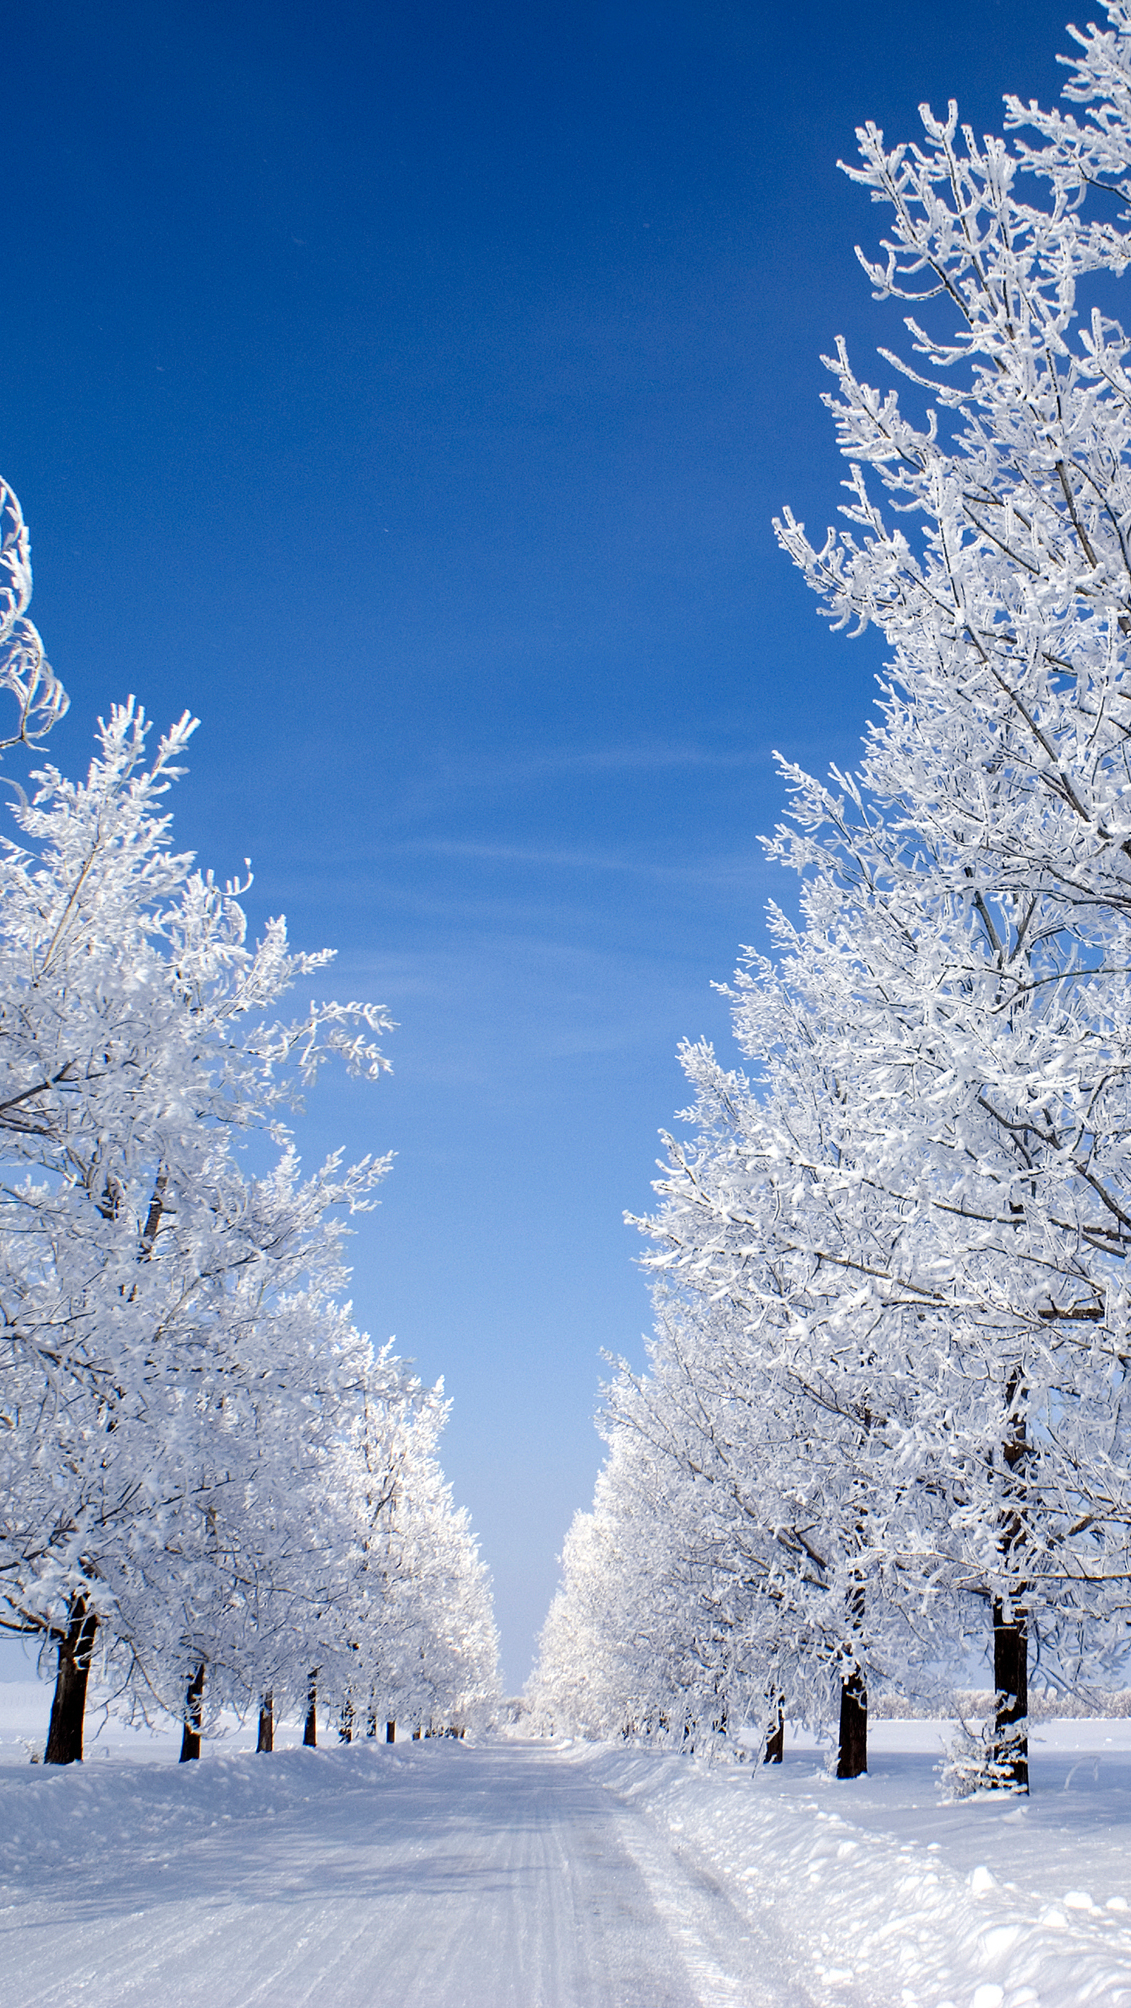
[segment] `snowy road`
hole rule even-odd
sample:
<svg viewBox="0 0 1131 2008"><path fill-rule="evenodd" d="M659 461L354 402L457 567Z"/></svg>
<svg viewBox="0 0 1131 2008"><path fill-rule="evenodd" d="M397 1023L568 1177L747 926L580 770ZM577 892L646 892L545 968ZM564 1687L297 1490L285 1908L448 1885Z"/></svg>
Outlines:
<svg viewBox="0 0 1131 2008"><path fill-rule="evenodd" d="M278 1753L271 1759L212 1760L191 1769L133 1766L128 1785L117 1766L4 1779L41 1798L44 1832L65 1834L0 1894L0 2008L74 2008L74 2003L223 2008L314 2003L363 2008L794 2008L813 2002L773 1914L739 1903L642 1814L545 1745L497 1744L478 1750L436 1743L398 1748ZM72 1819L74 1852L67 1848L65 1817Z"/></svg>

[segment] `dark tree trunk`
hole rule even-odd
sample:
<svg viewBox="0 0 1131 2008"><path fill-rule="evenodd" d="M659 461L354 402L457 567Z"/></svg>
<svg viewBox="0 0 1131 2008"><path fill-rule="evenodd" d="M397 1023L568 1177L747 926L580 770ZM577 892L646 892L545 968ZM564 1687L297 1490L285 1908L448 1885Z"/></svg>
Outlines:
<svg viewBox="0 0 1131 2008"><path fill-rule="evenodd" d="M780 1697L767 1735L763 1763L782 1763L784 1758L784 1710Z"/></svg>
<svg viewBox="0 0 1131 2008"><path fill-rule="evenodd" d="M836 1778L840 1780L851 1780L867 1773L867 1695L864 1675L858 1659L854 1657L847 1675L842 1677L841 1685ZM860 1565L852 1568L852 1585L847 1598L848 1612L856 1640L862 1641L866 1604L865 1588ZM857 1552L865 1545L866 1519L862 1516L855 1528ZM865 1406L862 1418L864 1444L869 1439L872 1418L870 1410Z"/></svg>
<svg viewBox="0 0 1131 2008"><path fill-rule="evenodd" d="M862 1674L856 1668L841 1687L837 1779L852 1779L867 1773L867 1695Z"/></svg>
<svg viewBox="0 0 1131 2008"><path fill-rule="evenodd" d="M991 1756L994 1768L990 1783L1010 1791L1029 1792L1027 1726L1027 1612L1017 1599L1024 1596L1024 1585L1016 1584L1010 1601L993 1601L993 1628L995 1709ZM1027 1394L1019 1369L1014 1371L1007 1386L1007 1428L1001 1456L1010 1475L1010 1487L1020 1507L1028 1449L1025 1410ZM1019 1510L1006 1514L1000 1540L1001 1553L1014 1567L1026 1535Z"/></svg>
<svg viewBox="0 0 1131 2008"><path fill-rule="evenodd" d="M395 1720L390 1720L386 1722L386 1730L385 1739L387 1743L395 1743L396 1737L396 1725Z"/></svg>
<svg viewBox="0 0 1131 2008"><path fill-rule="evenodd" d="M996 1600L993 1609L995 1711L992 1755L995 1767L993 1782L1009 1790L1027 1793L1029 1788L1027 1727L1027 1616L1014 1606L1008 1607Z"/></svg>
<svg viewBox="0 0 1131 2008"><path fill-rule="evenodd" d="M867 1773L867 1695L863 1673L857 1663L841 1684L837 1777L848 1781ZM865 1608L865 1592L859 1578L849 1597L849 1610L857 1636L862 1630ZM862 1525L856 1529L861 1540L865 1530Z"/></svg>
<svg viewBox="0 0 1131 2008"><path fill-rule="evenodd" d="M374 1739L377 1735L378 1723L375 1709L370 1705L366 1717L366 1735L368 1739Z"/></svg>
<svg viewBox="0 0 1131 2008"><path fill-rule="evenodd" d="M96 1614L90 1610L84 1598L78 1596L72 1603L67 1632L58 1637L58 1668L44 1759L49 1765L82 1762L84 1713L89 1671L98 1622Z"/></svg>
<svg viewBox="0 0 1131 2008"><path fill-rule="evenodd" d="M257 1753L272 1752L274 1727L273 1708L273 1692L269 1691L261 1697L258 1731Z"/></svg>
<svg viewBox="0 0 1131 2008"><path fill-rule="evenodd" d="M354 1710L352 1702L347 1700L341 1711L338 1730L339 1742L348 1744L352 1742L354 1722Z"/></svg>
<svg viewBox="0 0 1131 2008"><path fill-rule="evenodd" d="M308 1706L304 1726L303 1743L304 1747L317 1747L317 1690L314 1678L312 1676L308 1689Z"/></svg>
<svg viewBox="0 0 1131 2008"><path fill-rule="evenodd" d="M202 1702L205 1674L205 1666L201 1663L187 1686L180 1762L197 1761L201 1754L201 1736Z"/></svg>

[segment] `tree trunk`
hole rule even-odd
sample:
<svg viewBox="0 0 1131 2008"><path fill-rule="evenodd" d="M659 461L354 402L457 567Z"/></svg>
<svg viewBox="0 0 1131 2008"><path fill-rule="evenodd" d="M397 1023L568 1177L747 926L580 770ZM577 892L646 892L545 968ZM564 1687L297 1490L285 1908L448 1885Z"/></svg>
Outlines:
<svg viewBox="0 0 1131 2008"><path fill-rule="evenodd" d="M339 1720L338 1734L340 1743L348 1744L352 1742L354 1722L354 1710L352 1701L347 1700L342 1708Z"/></svg>
<svg viewBox="0 0 1131 2008"><path fill-rule="evenodd" d="M837 1779L852 1779L867 1773L867 1696L862 1674L855 1668L849 1678L841 1684Z"/></svg>
<svg viewBox="0 0 1131 2008"><path fill-rule="evenodd" d="M1015 1607L996 1600L993 1607L995 1714L991 1749L994 1773L990 1782L1009 1790L1027 1793L1029 1788L1027 1728L1027 1615Z"/></svg>
<svg viewBox="0 0 1131 2008"><path fill-rule="evenodd" d="M273 1691L267 1691L260 1700L257 1753L272 1752L274 1724L273 1713Z"/></svg>
<svg viewBox="0 0 1131 2008"><path fill-rule="evenodd" d="M867 1773L867 1695L863 1674L857 1662L841 1684L837 1777L848 1781ZM857 1581L849 1596L849 1610L854 1631L859 1636L862 1631L865 1612L865 1592L857 1571ZM865 1529L862 1524L857 1527L857 1536L862 1541ZM866 1418L866 1426L870 1425L870 1418Z"/></svg>
<svg viewBox="0 0 1131 2008"><path fill-rule="evenodd" d="M396 1737L396 1725L395 1720L390 1720L386 1722L386 1732L385 1739L387 1743L395 1743Z"/></svg>
<svg viewBox="0 0 1131 2008"><path fill-rule="evenodd" d="M303 1743L304 1747L317 1747L317 1690L314 1677L311 1676L308 1691L308 1706L304 1726Z"/></svg>
<svg viewBox="0 0 1131 2008"><path fill-rule="evenodd" d="M201 1663L187 1686L181 1751L179 1759L181 1763L199 1760L201 1753L201 1734L202 1702L205 1674L205 1666Z"/></svg>
<svg viewBox="0 0 1131 2008"><path fill-rule="evenodd" d="M779 1697L766 1740L763 1762L767 1764L772 1763L782 1763L784 1758L784 1713L782 1701Z"/></svg>
<svg viewBox="0 0 1131 2008"><path fill-rule="evenodd" d="M98 1624L97 1618L81 1595L72 1601L67 1632L58 1637L58 1668L44 1759L49 1765L82 1762L84 1713L90 1663Z"/></svg>
<svg viewBox="0 0 1131 2008"><path fill-rule="evenodd" d="M993 1602L994 1689L994 1727L990 1750L992 1766L990 1785L1011 1791L1028 1793L1027 1692L1027 1613L1017 1599L1024 1594L1024 1585L1014 1584L1013 1596ZM1007 1427L1001 1455L1010 1477L1009 1488L1019 1500L1024 1490L1024 1469L1028 1454L1025 1406L1028 1391L1018 1368L1011 1375L1007 1388ZM1014 1565L1026 1538L1021 1513L1012 1510L1005 1515L1000 1541L1001 1555Z"/></svg>
<svg viewBox="0 0 1131 2008"><path fill-rule="evenodd" d="M368 1739L376 1738L378 1725L376 1711L371 1704L366 1714L366 1735Z"/></svg>
<svg viewBox="0 0 1131 2008"><path fill-rule="evenodd" d="M841 1687L836 1778L840 1780L851 1780L867 1773L867 1695L864 1677L858 1658L853 1656L847 1676L842 1675ZM851 1571L847 1607L855 1640L862 1643L866 1598L860 1565L857 1561ZM857 1555L864 1546L866 1531L866 1517L863 1511L855 1529ZM862 1418L863 1425L862 1452L869 1439L872 1419L870 1409L865 1407Z"/></svg>

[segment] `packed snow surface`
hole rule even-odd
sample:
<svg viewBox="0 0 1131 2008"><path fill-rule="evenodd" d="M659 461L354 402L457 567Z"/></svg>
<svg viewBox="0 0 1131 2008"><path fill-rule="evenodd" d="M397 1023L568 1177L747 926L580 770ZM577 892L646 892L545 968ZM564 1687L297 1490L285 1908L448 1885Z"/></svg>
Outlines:
<svg viewBox="0 0 1131 2008"><path fill-rule="evenodd" d="M1053 2008L1082 2003L1131 2008L1131 1723L1050 1723L1034 1733L1032 1800L938 1801L939 1724L877 1723L870 1776L848 1785L829 1779L819 1753L794 1740L781 1767L729 1766L635 1748L493 1741L472 1748L452 1741L279 1749L269 1757L221 1743L195 1765L177 1766L174 1741L140 1742L114 1730L92 1741L82 1768L33 1768L20 1741L19 1689L0 1692L0 2008L73 2008L73 2004L333 2005L340 2008L919 2008Z"/></svg>

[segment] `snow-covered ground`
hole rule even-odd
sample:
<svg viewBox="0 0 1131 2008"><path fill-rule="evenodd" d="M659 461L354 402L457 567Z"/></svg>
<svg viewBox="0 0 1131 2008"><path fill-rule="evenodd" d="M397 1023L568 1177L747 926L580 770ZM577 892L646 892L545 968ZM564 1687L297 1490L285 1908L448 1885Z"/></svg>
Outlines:
<svg viewBox="0 0 1131 2008"><path fill-rule="evenodd" d="M870 1777L848 1785L829 1780L814 1749L794 1739L783 1766L731 1768L626 1748L508 1742L367 1744L255 1756L246 1731L180 1768L175 1735L141 1742L115 1727L92 1740L82 1769L33 1768L20 1738L43 1739L45 1689L3 1682L0 1696L0 2008L117 2004L365 2008L850 2008L1059 2008L1082 2003L1131 2008L1131 1723L1051 1723L1034 1733L1032 1800L940 1804L934 1770L945 1729L920 1722L876 1723Z"/></svg>
<svg viewBox="0 0 1131 2008"><path fill-rule="evenodd" d="M726 1885L780 1915L798 1956L799 2001L872 2003L882 2008L1076 2008L1076 2004L1131 2004L1131 1723L1107 1721L1051 1722L1031 1732L1032 1795L1028 1801L992 1798L943 1805L935 1770L954 1729L948 1724L901 1720L873 1724L869 1777L847 1784L830 1778L817 1751L794 1738L780 1767L698 1769L684 1760L609 1748L581 1757L588 1773L637 1806Z"/></svg>

